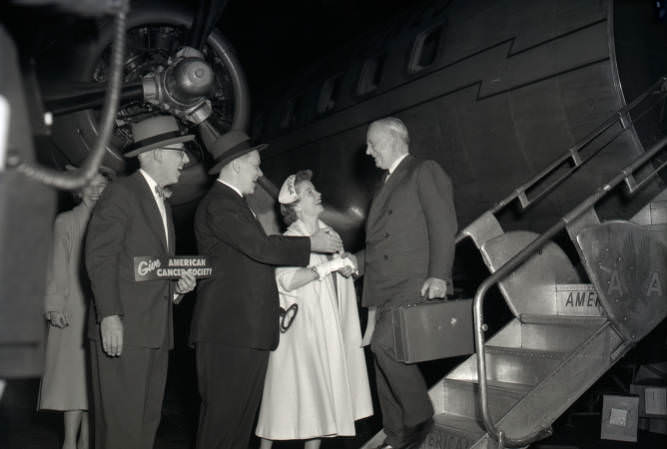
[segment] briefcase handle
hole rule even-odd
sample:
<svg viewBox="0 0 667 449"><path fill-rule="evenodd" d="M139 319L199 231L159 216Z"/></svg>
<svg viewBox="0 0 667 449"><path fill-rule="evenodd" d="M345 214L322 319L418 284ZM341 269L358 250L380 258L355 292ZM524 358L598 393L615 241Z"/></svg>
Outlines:
<svg viewBox="0 0 667 449"><path fill-rule="evenodd" d="M451 301L455 300L468 299L463 296L463 289L459 288L454 288L453 294L448 294L444 297L436 298L429 299L425 297L420 297L416 302L405 305L408 307L422 304L427 303L433 303L441 301Z"/></svg>

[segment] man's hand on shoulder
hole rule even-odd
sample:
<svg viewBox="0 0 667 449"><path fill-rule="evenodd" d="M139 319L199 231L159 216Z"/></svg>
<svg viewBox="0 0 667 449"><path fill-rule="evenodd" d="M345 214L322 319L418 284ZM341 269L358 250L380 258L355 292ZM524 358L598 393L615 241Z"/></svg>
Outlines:
<svg viewBox="0 0 667 449"><path fill-rule="evenodd" d="M448 284L445 280L433 277L426 279L423 285L420 292L422 297L426 297L428 299L441 298L445 298L448 292Z"/></svg>
<svg viewBox="0 0 667 449"><path fill-rule="evenodd" d="M103 318L100 324L100 329L102 340L102 346L104 351L108 356L113 357L121 356L123 347L123 324L119 315L111 315Z"/></svg>
<svg viewBox="0 0 667 449"><path fill-rule="evenodd" d="M338 252L343 250L343 245L340 236L328 229L320 229L310 236L311 246L311 251L321 253L331 253Z"/></svg>

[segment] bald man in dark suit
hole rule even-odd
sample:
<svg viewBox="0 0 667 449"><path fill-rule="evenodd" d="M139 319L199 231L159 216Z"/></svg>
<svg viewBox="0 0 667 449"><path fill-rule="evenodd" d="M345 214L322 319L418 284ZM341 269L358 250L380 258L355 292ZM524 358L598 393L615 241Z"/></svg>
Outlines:
<svg viewBox="0 0 667 449"><path fill-rule="evenodd" d="M367 133L367 154L373 157L378 167L387 171L384 182L371 204L366 223L366 248L357 254L359 268L364 273L363 292L363 305L375 311L369 317L375 326L371 341L371 349L375 355L376 380L386 439L379 449L411 449L419 447L433 425L433 409L424 380L417 366L406 364L395 359L391 309L417 302L420 297L441 298L452 291L452 268L457 225L451 181L439 164L430 160L421 160L409 154L409 134L403 122L395 118L387 118L371 123Z"/></svg>
<svg viewBox="0 0 667 449"><path fill-rule="evenodd" d="M279 302L274 269L279 266L307 266L311 252L331 253L342 249L342 243L337 235L319 231L309 237L288 237L280 235L267 235L245 200L245 196L254 192L258 178L262 176L260 152L266 145L252 145L248 136L239 131L231 131L221 137L212 148L208 148L217 162L209 172L219 177L199 204L195 217L195 232L200 253L209 256L217 276L200 282L191 328L191 340L196 348L198 384L202 401L197 439L197 449L247 449L262 392L270 351L277 347L279 336Z"/></svg>

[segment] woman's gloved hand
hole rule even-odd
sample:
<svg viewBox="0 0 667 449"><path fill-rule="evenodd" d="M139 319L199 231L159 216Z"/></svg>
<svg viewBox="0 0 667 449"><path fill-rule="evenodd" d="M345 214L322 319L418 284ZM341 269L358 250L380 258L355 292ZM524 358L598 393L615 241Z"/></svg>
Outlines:
<svg viewBox="0 0 667 449"><path fill-rule="evenodd" d="M324 263L315 266L314 268L318 275L319 279L322 279L333 272L340 270L346 267L350 267L354 268L354 264L349 259L345 258L336 257Z"/></svg>

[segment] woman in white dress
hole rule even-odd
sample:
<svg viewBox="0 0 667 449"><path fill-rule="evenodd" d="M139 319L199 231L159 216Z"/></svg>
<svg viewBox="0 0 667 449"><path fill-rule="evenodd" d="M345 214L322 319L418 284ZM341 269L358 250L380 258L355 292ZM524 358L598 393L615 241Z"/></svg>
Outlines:
<svg viewBox="0 0 667 449"><path fill-rule="evenodd" d="M270 356L256 432L262 439L260 449L270 449L273 440L305 440L305 449L319 449L322 437L355 436L355 421L373 414L365 360L362 346L356 295L350 275L355 268L350 259L337 256L329 260L326 255L312 253L308 267L289 267L276 269L276 279L280 295L281 308L288 309L296 303L298 311L291 325L281 336L279 346ZM322 211L321 196L311 182L312 171L304 170L288 177L280 190L279 199L282 214L289 227L284 234L290 236L309 236L320 228L336 232L318 219Z"/></svg>
<svg viewBox="0 0 667 449"><path fill-rule="evenodd" d="M38 409L64 411L64 434L63 449L88 449L88 402L85 351L83 346L86 308L90 293L82 285L83 262L81 258L83 240L92 208L107 184L107 179L101 174L97 174L93 180L80 191L81 202L71 210L58 215L54 224L53 247L50 268L48 272L45 305L45 315L49 325L46 347L45 371L41 381ZM111 177L114 173L102 166L104 173Z"/></svg>

